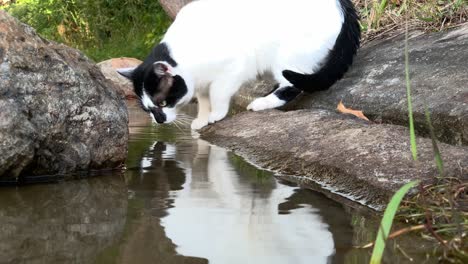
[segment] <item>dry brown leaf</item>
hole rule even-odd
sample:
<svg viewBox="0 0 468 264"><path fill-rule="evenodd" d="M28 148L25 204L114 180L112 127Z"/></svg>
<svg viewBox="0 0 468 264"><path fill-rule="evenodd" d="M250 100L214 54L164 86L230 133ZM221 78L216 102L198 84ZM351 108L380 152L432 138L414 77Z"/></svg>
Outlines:
<svg viewBox="0 0 468 264"><path fill-rule="evenodd" d="M340 102L337 107L337 109L340 113L347 114L351 114L361 119L363 119L367 121L369 121L369 119L364 115L362 111L350 109L346 108L342 102Z"/></svg>

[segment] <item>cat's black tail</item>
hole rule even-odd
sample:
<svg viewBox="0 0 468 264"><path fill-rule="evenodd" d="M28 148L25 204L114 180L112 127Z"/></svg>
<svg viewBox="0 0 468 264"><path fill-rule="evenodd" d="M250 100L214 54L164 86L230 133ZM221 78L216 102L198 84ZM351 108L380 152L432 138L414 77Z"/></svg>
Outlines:
<svg viewBox="0 0 468 264"><path fill-rule="evenodd" d="M344 20L341 31L336 41L334 48L332 49L323 63L322 67L316 72L309 75L297 73L289 70L283 71L283 76L296 87L306 92L310 92L326 90L332 86L337 81L342 78L352 63L355 54L360 45L361 32L359 22L359 18L353 5L351 0L339 0L344 18Z"/></svg>

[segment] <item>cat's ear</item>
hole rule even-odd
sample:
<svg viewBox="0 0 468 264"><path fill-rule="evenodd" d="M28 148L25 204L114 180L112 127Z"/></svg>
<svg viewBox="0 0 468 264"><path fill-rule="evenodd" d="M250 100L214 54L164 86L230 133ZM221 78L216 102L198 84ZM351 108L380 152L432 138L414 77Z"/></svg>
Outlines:
<svg viewBox="0 0 468 264"><path fill-rule="evenodd" d="M173 67L168 63L164 61L158 61L153 64L154 71L158 77L168 76L175 76Z"/></svg>
<svg viewBox="0 0 468 264"><path fill-rule="evenodd" d="M119 74L128 79L132 80L133 74L136 68L134 67L130 67L132 68L121 68L116 70Z"/></svg>

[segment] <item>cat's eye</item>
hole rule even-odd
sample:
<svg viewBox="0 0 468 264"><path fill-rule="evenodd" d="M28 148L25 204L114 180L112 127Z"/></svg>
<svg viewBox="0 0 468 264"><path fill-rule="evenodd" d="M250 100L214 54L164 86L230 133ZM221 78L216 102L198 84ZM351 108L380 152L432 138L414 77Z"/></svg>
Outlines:
<svg viewBox="0 0 468 264"><path fill-rule="evenodd" d="M166 107L167 105L167 101L163 101L159 103L159 106L162 107Z"/></svg>

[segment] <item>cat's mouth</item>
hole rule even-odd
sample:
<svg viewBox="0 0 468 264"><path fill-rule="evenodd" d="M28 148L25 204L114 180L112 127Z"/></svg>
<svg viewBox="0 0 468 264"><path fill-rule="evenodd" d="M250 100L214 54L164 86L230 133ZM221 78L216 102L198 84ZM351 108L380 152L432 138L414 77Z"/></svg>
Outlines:
<svg viewBox="0 0 468 264"><path fill-rule="evenodd" d="M165 113L163 112L162 108L157 107L149 108L150 114L154 119L157 123L162 124L166 122L167 121L167 117Z"/></svg>

